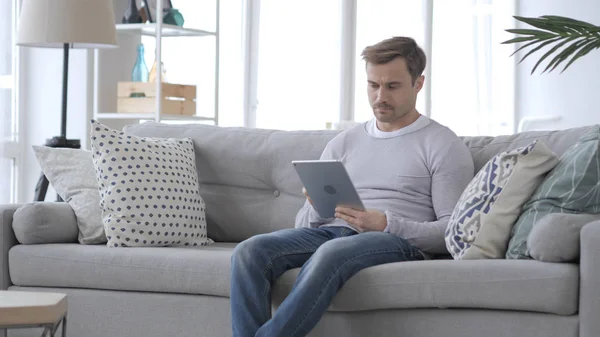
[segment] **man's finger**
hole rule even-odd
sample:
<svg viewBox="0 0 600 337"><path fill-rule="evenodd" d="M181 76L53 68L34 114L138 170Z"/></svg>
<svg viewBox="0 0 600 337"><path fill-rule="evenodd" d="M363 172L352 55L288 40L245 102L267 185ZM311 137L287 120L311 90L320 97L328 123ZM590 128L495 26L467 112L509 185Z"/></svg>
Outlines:
<svg viewBox="0 0 600 337"><path fill-rule="evenodd" d="M309 195L304 187L303 186L302 191L303 193L307 199L310 204L313 205L313 203Z"/></svg>
<svg viewBox="0 0 600 337"><path fill-rule="evenodd" d="M347 215L337 212L335 213L335 217L341 219L354 226L356 226L355 222L355 219Z"/></svg>
<svg viewBox="0 0 600 337"><path fill-rule="evenodd" d="M361 212L348 207L337 206L335 210L336 212L348 215L355 218L359 216Z"/></svg>

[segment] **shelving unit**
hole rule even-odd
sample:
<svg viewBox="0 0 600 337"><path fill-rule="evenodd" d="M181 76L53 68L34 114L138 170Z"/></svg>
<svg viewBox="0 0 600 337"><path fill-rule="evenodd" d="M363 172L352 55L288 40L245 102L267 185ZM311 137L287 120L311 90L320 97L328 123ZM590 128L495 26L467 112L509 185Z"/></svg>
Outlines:
<svg viewBox="0 0 600 337"><path fill-rule="evenodd" d="M203 30L186 28L167 24L162 24L162 37L173 37L186 36L190 37L197 36L216 36L217 32L211 32ZM157 33L157 23L152 23L150 24L117 24L116 27L117 32L127 34L131 34L149 36L155 37Z"/></svg>
<svg viewBox="0 0 600 337"><path fill-rule="evenodd" d="M123 73L126 69L113 69L112 73L101 65L100 59L105 51L94 50L93 118L102 122L111 121L138 120L152 120L159 122L166 120L193 121L211 121L218 126L218 107L219 85L218 71L219 67L219 16L220 0L216 0L216 19L215 31L210 31L176 26L162 23L162 18L157 18L157 23L133 24L116 24L116 28L119 38L126 40L141 40L142 36L154 37L156 42L156 53L155 58L157 63L156 76L156 93L162 92L162 38L195 37L201 38L208 36L214 37L215 43L214 99L214 109L213 116L189 116L165 114L162 108L161 96L156 94L155 113L127 113L117 112L116 106L107 109L101 100L106 100L106 92L103 98L100 92L102 86L105 91L116 91L117 84L114 80L115 76L122 80L129 80L129 72L126 77ZM113 78L101 82L101 74L105 75L111 73ZM162 13L159 9L162 1L158 0L156 13ZM123 48L122 44L119 49Z"/></svg>

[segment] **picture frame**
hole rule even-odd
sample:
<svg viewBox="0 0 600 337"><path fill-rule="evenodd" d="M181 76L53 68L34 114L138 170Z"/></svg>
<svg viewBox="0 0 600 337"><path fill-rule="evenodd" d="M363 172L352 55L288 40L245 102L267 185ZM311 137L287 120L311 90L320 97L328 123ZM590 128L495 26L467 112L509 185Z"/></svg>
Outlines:
<svg viewBox="0 0 600 337"><path fill-rule="evenodd" d="M155 23L156 21L156 16L157 18L156 12L157 0L143 0L144 8L149 23ZM170 0L163 0L163 13L167 10L168 10L173 8L172 1Z"/></svg>

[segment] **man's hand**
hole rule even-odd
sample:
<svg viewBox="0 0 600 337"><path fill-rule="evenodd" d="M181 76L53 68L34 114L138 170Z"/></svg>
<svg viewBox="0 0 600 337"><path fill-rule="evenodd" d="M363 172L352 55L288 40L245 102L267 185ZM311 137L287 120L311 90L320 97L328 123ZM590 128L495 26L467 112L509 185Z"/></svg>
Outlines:
<svg viewBox="0 0 600 337"><path fill-rule="evenodd" d="M302 191L303 193L306 197L310 204L314 207L314 206L310 197L307 192L305 188L303 186Z"/></svg>
<svg viewBox="0 0 600 337"><path fill-rule="evenodd" d="M387 218L385 214L376 210L370 210L362 211L340 206L335 208L335 217L345 221L361 232L370 231L383 231L387 225Z"/></svg>

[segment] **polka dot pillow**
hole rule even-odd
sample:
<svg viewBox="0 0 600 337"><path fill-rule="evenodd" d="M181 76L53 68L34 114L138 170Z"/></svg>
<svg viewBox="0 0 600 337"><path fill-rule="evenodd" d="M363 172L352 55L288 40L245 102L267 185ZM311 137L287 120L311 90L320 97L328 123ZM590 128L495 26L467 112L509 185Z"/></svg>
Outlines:
<svg viewBox="0 0 600 337"><path fill-rule="evenodd" d="M205 216L205 203L200 195L192 139L172 139L139 137L128 135L112 129L92 120L91 142L94 165L99 186L103 223L107 238L107 245L111 247L158 246L202 246L212 244L212 240L208 238Z"/></svg>

